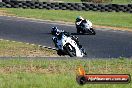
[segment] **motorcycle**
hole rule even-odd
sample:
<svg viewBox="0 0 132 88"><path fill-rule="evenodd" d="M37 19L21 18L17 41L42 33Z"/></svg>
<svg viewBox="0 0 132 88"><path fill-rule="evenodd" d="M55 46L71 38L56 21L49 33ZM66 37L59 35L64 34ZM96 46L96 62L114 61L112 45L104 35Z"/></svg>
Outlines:
<svg viewBox="0 0 132 88"><path fill-rule="evenodd" d="M80 49L78 45L72 38L67 36L62 33L61 38L58 38L58 39L55 37L51 38L53 39L53 42L54 40L56 44L58 49L57 52L59 55L65 55L65 54L70 56L71 57L76 57L74 56L78 57L82 57L87 54L84 52L84 49Z"/></svg>
<svg viewBox="0 0 132 88"><path fill-rule="evenodd" d="M77 33L84 33L82 34L87 33L94 35L96 34L95 30L93 29L92 24L89 20L84 20L79 24L81 25L77 25L76 23L77 29Z"/></svg>

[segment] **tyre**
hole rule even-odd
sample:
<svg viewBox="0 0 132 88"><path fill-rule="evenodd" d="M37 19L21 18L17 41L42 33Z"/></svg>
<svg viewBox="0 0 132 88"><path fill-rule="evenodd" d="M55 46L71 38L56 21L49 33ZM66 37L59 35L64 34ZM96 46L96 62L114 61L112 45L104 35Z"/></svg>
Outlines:
<svg viewBox="0 0 132 88"><path fill-rule="evenodd" d="M0 7L3 7L3 3L1 1L0 3Z"/></svg>
<svg viewBox="0 0 132 88"><path fill-rule="evenodd" d="M122 12L127 12L127 10L126 9L122 9Z"/></svg>
<svg viewBox="0 0 132 88"><path fill-rule="evenodd" d="M47 6L46 9L50 10L52 8L49 6Z"/></svg>
<svg viewBox="0 0 132 88"><path fill-rule="evenodd" d="M90 28L90 30L88 30L90 34L95 35L96 33L93 28Z"/></svg>
<svg viewBox="0 0 132 88"><path fill-rule="evenodd" d="M23 6L22 8L27 9L28 7L24 5Z"/></svg>
<svg viewBox="0 0 132 88"><path fill-rule="evenodd" d="M101 7L97 7L97 10L101 10Z"/></svg>
<svg viewBox="0 0 132 88"><path fill-rule="evenodd" d="M30 6L31 9L35 9L35 6Z"/></svg>
<svg viewBox="0 0 132 88"><path fill-rule="evenodd" d="M132 10L130 10L129 13L132 13Z"/></svg>
<svg viewBox="0 0 132 88"><path fill-rule="evenodd" d="M114 10L117 12L120 12L120 10L118 9Z"/></svg>
<svg viewBox="0 0 132 88"><path fill-rule="evenodd" d="M66 44L64 48L69 56L71 57L75 57L76 55L76 51L74 47L70 44Z"/></svg>
<svg viewBox="0 0 132 88"><path fill-rule="evenodd" d="M35 8L39 8L39 4L35 4Z"/></svg>
<svg viewBox="0 0 132 88"><path fill-rule="evenodd" d="M79 11L82 11L82 8L80 7L79 6L77 10ZM75 8L75 10L76 10L76 9Z"/></svg>
<svg viewBox="0 0 132 88"><path fill-rule="evenodd" d="M72 7L70 7L70 10L76 10Z"/></svg>
<svg viewBox="0 0 132 88"><path fill-rule="evenodd" d="M39 9L43 9L43 6L39 6Z"/></svg>
<svg viewBox="0 0 132 88"><path fill-rule="evenodd" d="M80 33L80 31L81 30L77 29L77 33Z"/></svg>
<svg viewBox="0 0 132 88"><path fill-rule="evenodd" d="M132 4L127 4L129 5L127 6L132 8Z"/></svg>
<svg viewBox="0 0 132 88"><path fill-rule="evenodd" d="M60 56L62 56L63 54L63 56L67 54L65 53L61 50L57 50L57 54Z"/></svg>
<svg viewBox="0 0 132 88"><path fill-rule="evenodd" d="M19 7L22 7L22 3L18 3Z"/></svg>
<svg viewBox="0 0 132 88"><path fill-rule="evenodd" d="M98 9L97 8L93 8L93 11L97 11Z"/></svg>
<svg viewBox="0 0 132 88"><path fill-rule="evenodd" d="M108 12L112 12L112 9L108 9Z"/></svg>
<svg viewBox="0 0 132 88"><path fill-rule="evenodd" d="M91 6L88 8L91 10L93 10L93 7Z"/></svg>
<svg viewBox="0 0 132 88"><path fill-rule="evenodd" d="M65 10L66 10L66 7L63 7L60 9Z"/></svg>
<svg viewBox="0 0 132 88"><path fill-rule="evenodd" d="M6 4L6 5L7 8L11 8L11 5L10 4Z"/></svg>
<svg viewBox="0 0 132 88"><path fill-rule="evenodd" d="M19 5L14 5L14 8L19 8Z"/></svg>
<svg viewBox="0 0 132 88"><path fill-rule="evenodd" d="M59 10L59 7L56 7L53 9L58 10Z"/></svg>
<svg viewBox="0 0 132 88"><path fill-rule="evenodd" d="M105 12L105 9L101 9L100 12Z"/></svg>
<svg viewBox="0 0 132 88"><path fill-rule="evenodd" d="M85 11L89 11L89 8L85 8Z"/></svg>

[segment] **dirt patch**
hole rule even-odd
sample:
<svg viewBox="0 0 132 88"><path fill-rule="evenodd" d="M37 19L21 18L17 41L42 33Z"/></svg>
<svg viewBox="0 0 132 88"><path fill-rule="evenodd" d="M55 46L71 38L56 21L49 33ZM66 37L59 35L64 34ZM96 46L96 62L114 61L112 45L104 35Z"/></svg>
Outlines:
<svg viewBox="0 0 132 88"><path fill-rule="evenodd" d="M128 31L132 32L132 29L126 28L115 27L105 26L94 25L95 28L107 28L111 29L116 30Z"/></svg>
<svg viewBox="0 0 132 88"><path fill-rule="evenodd" d="M0 49L0 57L58 57L57 52L54 50L38 46L39 45L34 45L23 43L16 42L3 40L0 40L0 46L1 44Z"/></svg>
<svg viewBox="0 0 132 88"><path fill-rule="evenodd" d="M8 12L4 10L0 10L0 16L14 16L16 15L12 14L6 13Z"/></svg>
<svg viewBox="0 0 132 88"><path fill-rule="evenodd" d="M61 73L68 72L69 71L68 67L67 69L63 69L61 66L53 65L52 64L47 67L42 67L37 65L33 65L31 62L31 64L25 65L21 66L23 65L15 65L17 66L13 65L15 66L10 66L0 67L0 74L3 73L7 73L5 74L20 72L35 73L41 73L45 74L56 73ZM69 69L72 71L74 71L74 69Z"/></svg>
<svg viewBox="0 0 132 88"><path fill-rule="evenodd" d="M19 49L21 48L17 49L12 49L14 48L10 49L5 49L1 50L0 48L0 57L58 57L57 53L56 52L56 51L45 49L41 50L37 50L33 49L33 50L28 49L30 50L23 48L25 49Z"/></svg>

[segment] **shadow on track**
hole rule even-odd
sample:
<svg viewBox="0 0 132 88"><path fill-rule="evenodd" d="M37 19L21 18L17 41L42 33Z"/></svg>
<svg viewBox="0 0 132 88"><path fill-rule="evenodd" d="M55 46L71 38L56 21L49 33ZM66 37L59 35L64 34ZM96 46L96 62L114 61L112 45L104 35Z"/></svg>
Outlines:
<svg viewBox="0 0 132 88"><path fill-rule="evenodd" d="M50 33L38 33L40 34L49 35L53 35Z"/></svg>
<svg viewBox="0 0 132 88"><path fill-rule="evenodd" d="M94 34L84 33L71 33L71 35L92 35Z"/></svg>

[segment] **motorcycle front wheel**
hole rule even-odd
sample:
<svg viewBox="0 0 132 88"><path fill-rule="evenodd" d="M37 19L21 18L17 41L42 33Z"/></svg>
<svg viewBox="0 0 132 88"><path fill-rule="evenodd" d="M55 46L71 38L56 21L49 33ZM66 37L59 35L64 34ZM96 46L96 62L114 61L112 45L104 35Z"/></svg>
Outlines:
<svg viewBox="0 0 132 88"><path fill-rule="evenodd" d="M80 32L80 30L78 28L77 31L78 35Z"/></svg>
<svg viewBox="0 0 132 88"><path fill-rule="evenodd" d="M74 47L70 44L66 44L65 49L70 57L75 57L76 55L76 51Z"/></svg>
<svg viewBox="0 0 132 88"><path fill-rule="evenodd" d="M94 29L92 28L89 29L90 34L95 35L96 33Z"/></svg>

